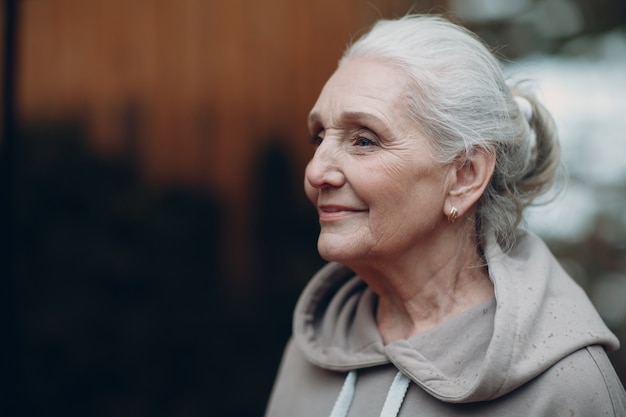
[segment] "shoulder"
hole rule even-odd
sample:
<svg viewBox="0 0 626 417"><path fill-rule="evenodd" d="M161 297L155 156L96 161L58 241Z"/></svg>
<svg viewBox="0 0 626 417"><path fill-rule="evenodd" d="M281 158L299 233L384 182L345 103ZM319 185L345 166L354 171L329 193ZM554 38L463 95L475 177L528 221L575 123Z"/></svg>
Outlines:
<svg viewBox="0 0 626 417"><path fill-rule="evenodd" d="M506 395L493 400L491 404L497 415L546 417L550 416L621 417L626 416L626 393L603 348L597 344L574 351L534 378Z"/></svg>
<svg viewBox="0 0 626 417"><path fill-rule="evenodd" d="M576 351L562 359L537 378L533 385L542 391L546 390L550 395L546 398L546 405L553 409L569 410L571 415L600 416L626 416L626 394L622 385L602 346L594 345Z"/></svg>
<svg viewBox="0 0 626 417"><path fill-rule="evenodd" d="M595 345L586 348L582 350L591 363L590 367L597 376L598 380L598 388L606 390L606 394L612 406L615 415L626 416L626 393L620 380L605 351L601 346Z"/></svg>

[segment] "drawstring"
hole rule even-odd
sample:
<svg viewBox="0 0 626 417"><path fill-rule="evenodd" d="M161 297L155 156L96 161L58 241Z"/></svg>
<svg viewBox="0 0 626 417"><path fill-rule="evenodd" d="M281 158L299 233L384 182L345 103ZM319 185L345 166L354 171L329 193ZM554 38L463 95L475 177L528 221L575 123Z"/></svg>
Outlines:
<svg viewBox="0 0 626 417"><path fill-rule="evenodd" d="M354 395L356 380L356 371L350 371L347 375L341 390L329 417L346 417L348 413Z"/></svg>
<svg viewBox="0 0 626 417"><path fill-rule="evenodd" d="M398 372L395 377L389 390L381 412L380 417L396 417L400 409L409 385L410 379L400 372Z"/></svg>
<svg viewBox="0 0 626 417"><path fill-rule="evenodd" d="M410 382L409 378L398 371L390 387L381 412L380 417L396 417L402 404ZM329 417L346 417L348 413L354 394L356 382L356 371L350 371L347 375L341 390Z"/></svg>

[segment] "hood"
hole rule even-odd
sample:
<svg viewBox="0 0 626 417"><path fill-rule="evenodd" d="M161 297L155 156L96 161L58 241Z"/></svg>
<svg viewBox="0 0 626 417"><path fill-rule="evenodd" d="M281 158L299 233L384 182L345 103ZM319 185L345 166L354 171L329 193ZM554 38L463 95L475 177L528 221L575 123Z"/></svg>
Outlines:
<svg viewBox="0 0 626 417"><path fill-rule="evenodd" d="M522 233L512 251L503 253L492 234L486 239L485 254L495 291L495 298L416 336L384 345L375 323L376 294L353 272L341 264L329 263L315 275L304 291L297 304L294 317L294 339L309 362L330 370L348 371L392 363L405 375L441 401L459 403L489 400L506 394L532 379L572 352L591 345L603 345L608 352L619 348L619 342L603 322L583 290L567 275L542 241L531 233Z"/></svg>

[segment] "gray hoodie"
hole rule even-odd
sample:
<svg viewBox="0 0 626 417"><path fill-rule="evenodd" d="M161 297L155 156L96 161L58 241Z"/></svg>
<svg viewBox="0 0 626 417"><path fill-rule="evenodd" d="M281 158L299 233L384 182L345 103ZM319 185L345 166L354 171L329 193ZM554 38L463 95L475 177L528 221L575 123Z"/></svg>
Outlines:
<svg viewBox="0 0 626 417"><path fill-rule="evenodd" d="M477 306L421 334L384 346L375 322L376 296L362 280L346 267L331 262L316 274L301 295L294 314L293 335L286 349L266 413L266 417L287 417L330 416L334 417L401 416L626 416L626 393L604 351L617 350L619 341L606 327L584 292L562 269L541 240L532 234L523 234L509 253L503 253L491 235L487 240L485 253L495 290L495 299Z"/></svg>

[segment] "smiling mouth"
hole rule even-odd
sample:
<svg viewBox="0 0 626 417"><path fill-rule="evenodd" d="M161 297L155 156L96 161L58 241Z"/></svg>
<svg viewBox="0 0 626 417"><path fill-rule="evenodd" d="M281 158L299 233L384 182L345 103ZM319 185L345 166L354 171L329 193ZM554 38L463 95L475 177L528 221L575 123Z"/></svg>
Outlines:
<svg viewBox="0 0 626 417"><path fill-rule="evenodd" d="M337 206L318 206L319 218L320 222L330 222L340 220L353 215L363 213L368 211L365 209L356 209L347 207Z"/></svg>

